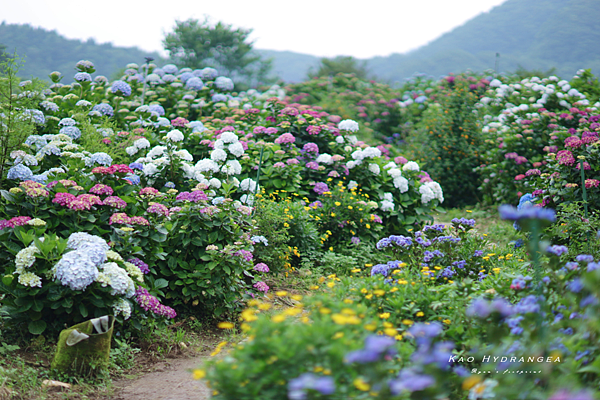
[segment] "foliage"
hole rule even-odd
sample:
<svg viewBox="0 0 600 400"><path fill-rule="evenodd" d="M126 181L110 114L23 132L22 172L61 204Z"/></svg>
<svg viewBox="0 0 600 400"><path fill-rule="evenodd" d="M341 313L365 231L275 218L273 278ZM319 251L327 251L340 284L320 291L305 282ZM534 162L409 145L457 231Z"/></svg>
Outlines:
<svg viewBox="0 0 600 400"><path fill-rule="evenodd" d="M359 63L353 56L339 56L334 58L321 58L317 70L309 69L308 74L308 78L311 79L321 77L332 77L340 73L345 74L353 74L359 79L363 80L367 78L366 62L364 61Z"/></svg>
<svg viewBox="0 0 600 400"><path fill-rule="evenodd" d="M253 43L248 41L248 36L252 33L252 29L234 28L230 25L219 22L213 25L206 19L202 22L192 19L184 21L176 21L173 31L167 34L163 42L165 49L176 63L184 67L189 67L195 69L203 67L210 67L215 68L223 75L231 77L236 82L254 86L265 83L271 66L270 61L266 61L253 51Z"/></svg>

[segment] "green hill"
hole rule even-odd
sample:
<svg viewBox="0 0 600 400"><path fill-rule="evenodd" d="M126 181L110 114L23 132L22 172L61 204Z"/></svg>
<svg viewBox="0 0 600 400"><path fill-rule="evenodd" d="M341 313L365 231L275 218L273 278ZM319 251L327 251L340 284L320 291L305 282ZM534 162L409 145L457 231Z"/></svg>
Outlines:
<svg viewBox="0 0 600 400"><path fill-rule="evenodd" d="M74 67L77 61L84 59L91 61L95 64L97 74L104 75L110 78L123 69L129 63L134 62L140 64L145 63L145 57L152 57L158 60L160 56L156 53L147 52L135 47L127 48L114 46L110 43L98 44L92 39L86 41L67 39L55 31L49 31L42 28L35 28L29 25L9 24L2 22L0 26L0 43L6 46L6 51L9 55L15 52L25 59L25 65L19 70L19 75L26 78L35 77L46 79L51 72L56 70L62 72L68 79L71 71L75 74Z"/></svg>

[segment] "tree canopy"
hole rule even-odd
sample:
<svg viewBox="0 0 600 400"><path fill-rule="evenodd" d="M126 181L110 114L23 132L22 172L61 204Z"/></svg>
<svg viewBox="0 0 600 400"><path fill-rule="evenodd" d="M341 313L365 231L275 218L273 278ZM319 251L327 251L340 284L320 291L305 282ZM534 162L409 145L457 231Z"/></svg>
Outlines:
<svg viewBox="0 0 600 400"><path fill-rule="evenodd" d="M253 50L253 42L248 39L253 29L235 28L231 25L220 22L212 25L207 18L202 22L192 18L185 21L176 21L174 31L167 34L163 42L163 46L169 53L172 60L180 66L197 69L207 67L216 68L221 75L225 75L233 79L236 84L243 83L253 86L270 81L268 74L271 68L271 60L264 60L258 53Z"/></svg>
<svg viewBox="0 0 600 400"><path fill-rule="evenodd" d="M308 77L311 78L325 76L334 76L338 73L352 73L360 79L367 79L367 74L366 61L360 62L352 56L340 56L333 58L321 58L320 63L316 72L312 67L308 73Z"/></svg>

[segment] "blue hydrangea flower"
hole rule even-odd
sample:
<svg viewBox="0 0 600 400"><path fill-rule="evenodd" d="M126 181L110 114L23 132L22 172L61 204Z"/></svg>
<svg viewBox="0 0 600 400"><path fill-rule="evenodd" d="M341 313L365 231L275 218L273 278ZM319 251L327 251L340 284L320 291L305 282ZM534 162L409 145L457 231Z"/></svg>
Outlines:
<svg viewBox="0 0 600 400"><path fill-rule="evenodd" d="M31 135L26 139L25 144L31 146L36 146L37 148L41 148L46 145L48 144L47 139L42 136L36 135Z"/></svg>
<svg viewBox="0 0 600 400"><path fill-rule="evenodd" d="M324 395L329 395L335 393L335 384L333 378L326 376L318 376L312 373L305 373L295 378L290 380L288 384L288 398L292 400L303 400L307 399L307 395L306 391L310 389L318 392Z"/></svg>
<svg viewBox="0 0 600 400"><path fill-rule="evenodd" d="M162 70L167 74L176 74L178 71L178 69L176 65L172 64L168 64L164 66L163 65Z"/></svg>
<svg viewBox="0 0 600 400"><path fill-rule="evenodd" d="M215 205L222 204L225 199L224 197L216 197L212 200L212 204Z"/></svg>
<svg viewBox="0 0 600 400"><path fill-rule="evenodd" d="M129 164L129 168L134 169L143 170L143 164L138 162L134 162Z"/></svg>
<svg viewBox="0 0 600 400"><path fill-rule="evenodd" d="M75 126L64 126L64 127L60 129L59 133L64 134L70 137L75 140L79 139L81 136L81 131Z"/></svg>
<svg viewBox="0 0 600 400"><path fill-rule="evenodd" d="M31 180L38 183L45 184L48 178L46 174L35 174L37 175L33 175L30 180Z"/></svg>
<svg viewBox="0 0 600 400"><path fill-rule="evenodd" d="M84 242L79 245L77 250L86 254L94 264L96 266L97 266L103 263L107 260L107 251L103 244L99 242Z"/></svg>
<svg viewBox="0 0 600 400"><path fill-rule="evenodd" d="M29 180L34 176L30 168L22 164L18 164L11 167L8 172L7 177L9 179L14 180L18 179L22 181Z"/></svg>
<svg viewBox="0 0 600 400"><path fill-rule="evenodd" d="M42 111L34 109L27 109L23 111L23 115L27 117L32 119L34 123L39 124L37 125L42 125L46 123L45 117Z"/></svg>
<svg viewBox="0 0 600 400"><path fill-rule="evenodd" d="M95 71L95 67L93 63L91 61L85 60L81 60L76 63L75 67L78 71L83 72L89 72L93 73Z"/></svg>
<svg viewBox="0 0 600 400"><path fill-rule="evenodd" d="M387 277L389 272L391 268L391 266L387 264L377 264L371 268L371 276L374 276L380 274Z"/></svg>
<svg viewBox="0 0 600 400"><path fill-rule="evenodd" d="M113 116L114 112L113 107L109 104L105 103L102 103L95 105L92 110L92 112L96 111L105 116Z"/></svg>
<svg viewBox="0 0 600 400"><path fill-rule="evenodd" d="M149 110L151 113L155 113L159 115L157 116L163 116L165 115L165 111L163 107L161 105L157 104L153 104L149 106Z"/></svg>
<svg viewBox="0 0 600 400"><path fill-rule="evenodd" d="M77 72L74 77L75 81L80 82L91 82L92 80L92 78L90 74L86 72Z"/></svg>
<svg viewBox="0 0 600 400"><path fill-rule="evenodd" d="M52 112L56 112L60 109L58 105L53 102L45 100L40 103L40 106L46 110L47 111Z"/></svg>
<svg viewBox="0 0 600 400"><path fill-rule="evenodd" d="M390 392L395 395L408 392L410 393L424 390L435 384L435 379L433 376L418 372L411 368L406 368L401 370L397 378L389 381Z"/></svg>
<svg viewBox="0 0 600 400"><path fill-rule="evenodd" d="M102 75L101 75L94 77L94 82L102 86L107 84L108 82L108 78Z"/></svg>
<svg viewBox="0 0 600 400"><path fill-rule="evenodd" d="M166 72L161 68L157 68L153 70L152 73L159 75L161 78Z"/></svg>
<svg viewBox="0 0 600 400"><path fill-rule="evenodd" d="M203 69L202 68L200 77L203 79L211 80L217 77L218 73L219 72L215 69L210 67L207 67Z"/></svg>
<svg viewBox="0 0 600 400"><path fill-rule="evenodd" d="M263 236L258 236L256 235L251 237L251 241L254 243L258 243L261 242L266 246L268 246L268 240Z"/></svg>
<svg viewBox="0 0 600 400"><path fill-rule="evenodd" d="M84 290L95 281L98 276L99 271L94 263L84 251L79 251L75 250L64 254L57 264L55 266L55 278L64 286L69 286L70 289L75 291Z"/></svg>
<svg viewBox="0 0 600 400"><path fill-rule="evenodd" d="M214 94L212 97L212 102L224 102L228 99L226 95L220 94Z"/></svg>
<svg viewBox="0 0 600 400"><path fill-rule="evenodd" d="M234 89L234 85L233 81L229 78L227 77L221 76L216 78L215 82L215 86L221 90L230 91Z"/></svg>
<svg viewBox="0 0 600 400"><path fill-rule="evenodd" d="M202 122L200 121L192 121L189 123L189 127L192 129L192 133L200 132L198 133L200 133L205 131L206 129Z"/></svg>
<svg viewBox="0 0 600 400"><path fill-rule="evenodd" d="M132 174L128 174L124 179L128 180L132 185L136 185L140 184L140 178L138 175Z"/></svg>
<svg viewBox="0 0 600 400"><path fill-rule="evenodd" d="M109 166L111 165L113 160L111 156L106 153L102 152L100 152L92 154L90 158L92 163L97 163L105 166Z"/></svg>
<svg viewBox="0 0 600 400"><path fill-rule="evenodd" d="M181 82L186 83L189 79L194 78L194 75L190 72L185 72L178 76L181 81Z"/></svg>
<svg viewBox="0 0 600 400"><path fill-rule="evenodd" d="M77 122L73 119L68 117L66 118L61 119L58 125L61 126L73 126L77 124Z"/></svg>
<svg viewBox="0 0 600 400"><path fill-rule="evenodd" d="M175 82L176 78L177 79L175 75L169 74L165 74L162 78L165 83L170 83Z"/></svg>
<svg viewBox="0 0 600 400"><path fill-rule="evenodd" d="M85 232L75 232L70 235L67 242L67 247L70 249L76 250L88 243L92 243L102 247L105 251L109 251L109 246L105 240L98 236L92 235Z"/></svg>
<svg viewBox="0 0 600 400"><path fill-rule="evenodd" d="M204 83L203 82L200 78L196 77L190 77L186 82L186 87L187 89L196 90L200 90L204 87Z"/></svg>
<svg viewBox="0 0 600 400"><path fill-rule="evenodd" d="M119 80L117 80L112 84L111 89L112 93L115 94L120 93L122 96L127 97L131 95L132 91L131 86L127 83L123 81Z"/></svg>
<svg viewBox="0 0 600 400"><path fill-rule="evenodd" d="M138 73L137 73L133 75L128 77L127 80L129 82L137 81L141 83L145 82L144 81L144 78L142 74Z"/></svg>
<svg viewBox="0 0 600 400"><path fill-rule="evenodd" d="M47 144L47 145L41 148L36 155L37 156L55 155L60 156L62 152L61 151L56 145L52 144Z"/></svg>

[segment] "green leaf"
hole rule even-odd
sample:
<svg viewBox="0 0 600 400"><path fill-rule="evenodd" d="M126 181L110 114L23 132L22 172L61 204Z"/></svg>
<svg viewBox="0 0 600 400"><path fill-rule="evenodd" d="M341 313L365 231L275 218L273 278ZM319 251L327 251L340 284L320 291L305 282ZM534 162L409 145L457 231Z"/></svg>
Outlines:
<svg viewBox="0 0 600 400"><path fill-rule="evenodd" d="M2 279L2 283L7 286L11 286L10 285L15 277L12 275L5 275Z"/></svg>
<svg viewBox="0 0 600 400"><path fill-rule="evenodd" d="M82 303L80 303L79 306L79 310L82 316L82 317L86 318L88 315L88 311L84 304Z"/></svg>
<svg viewBox="0 0 600 400"><path fill-rule="evenodd" d="M28 329L30 333L34 335L38 335L42 334L45 330L47 326L46 322L42 320L39 320L35 321L31 321L28 325Z"/></svg>
<svg viewBox="0 0 600 400"><path fill-rule="evenodd" d="M156 289L160 289L164 288L168 286L168 281L164 279L160 278L161 279L157 279L154 283L154 288Z"/></svg>

